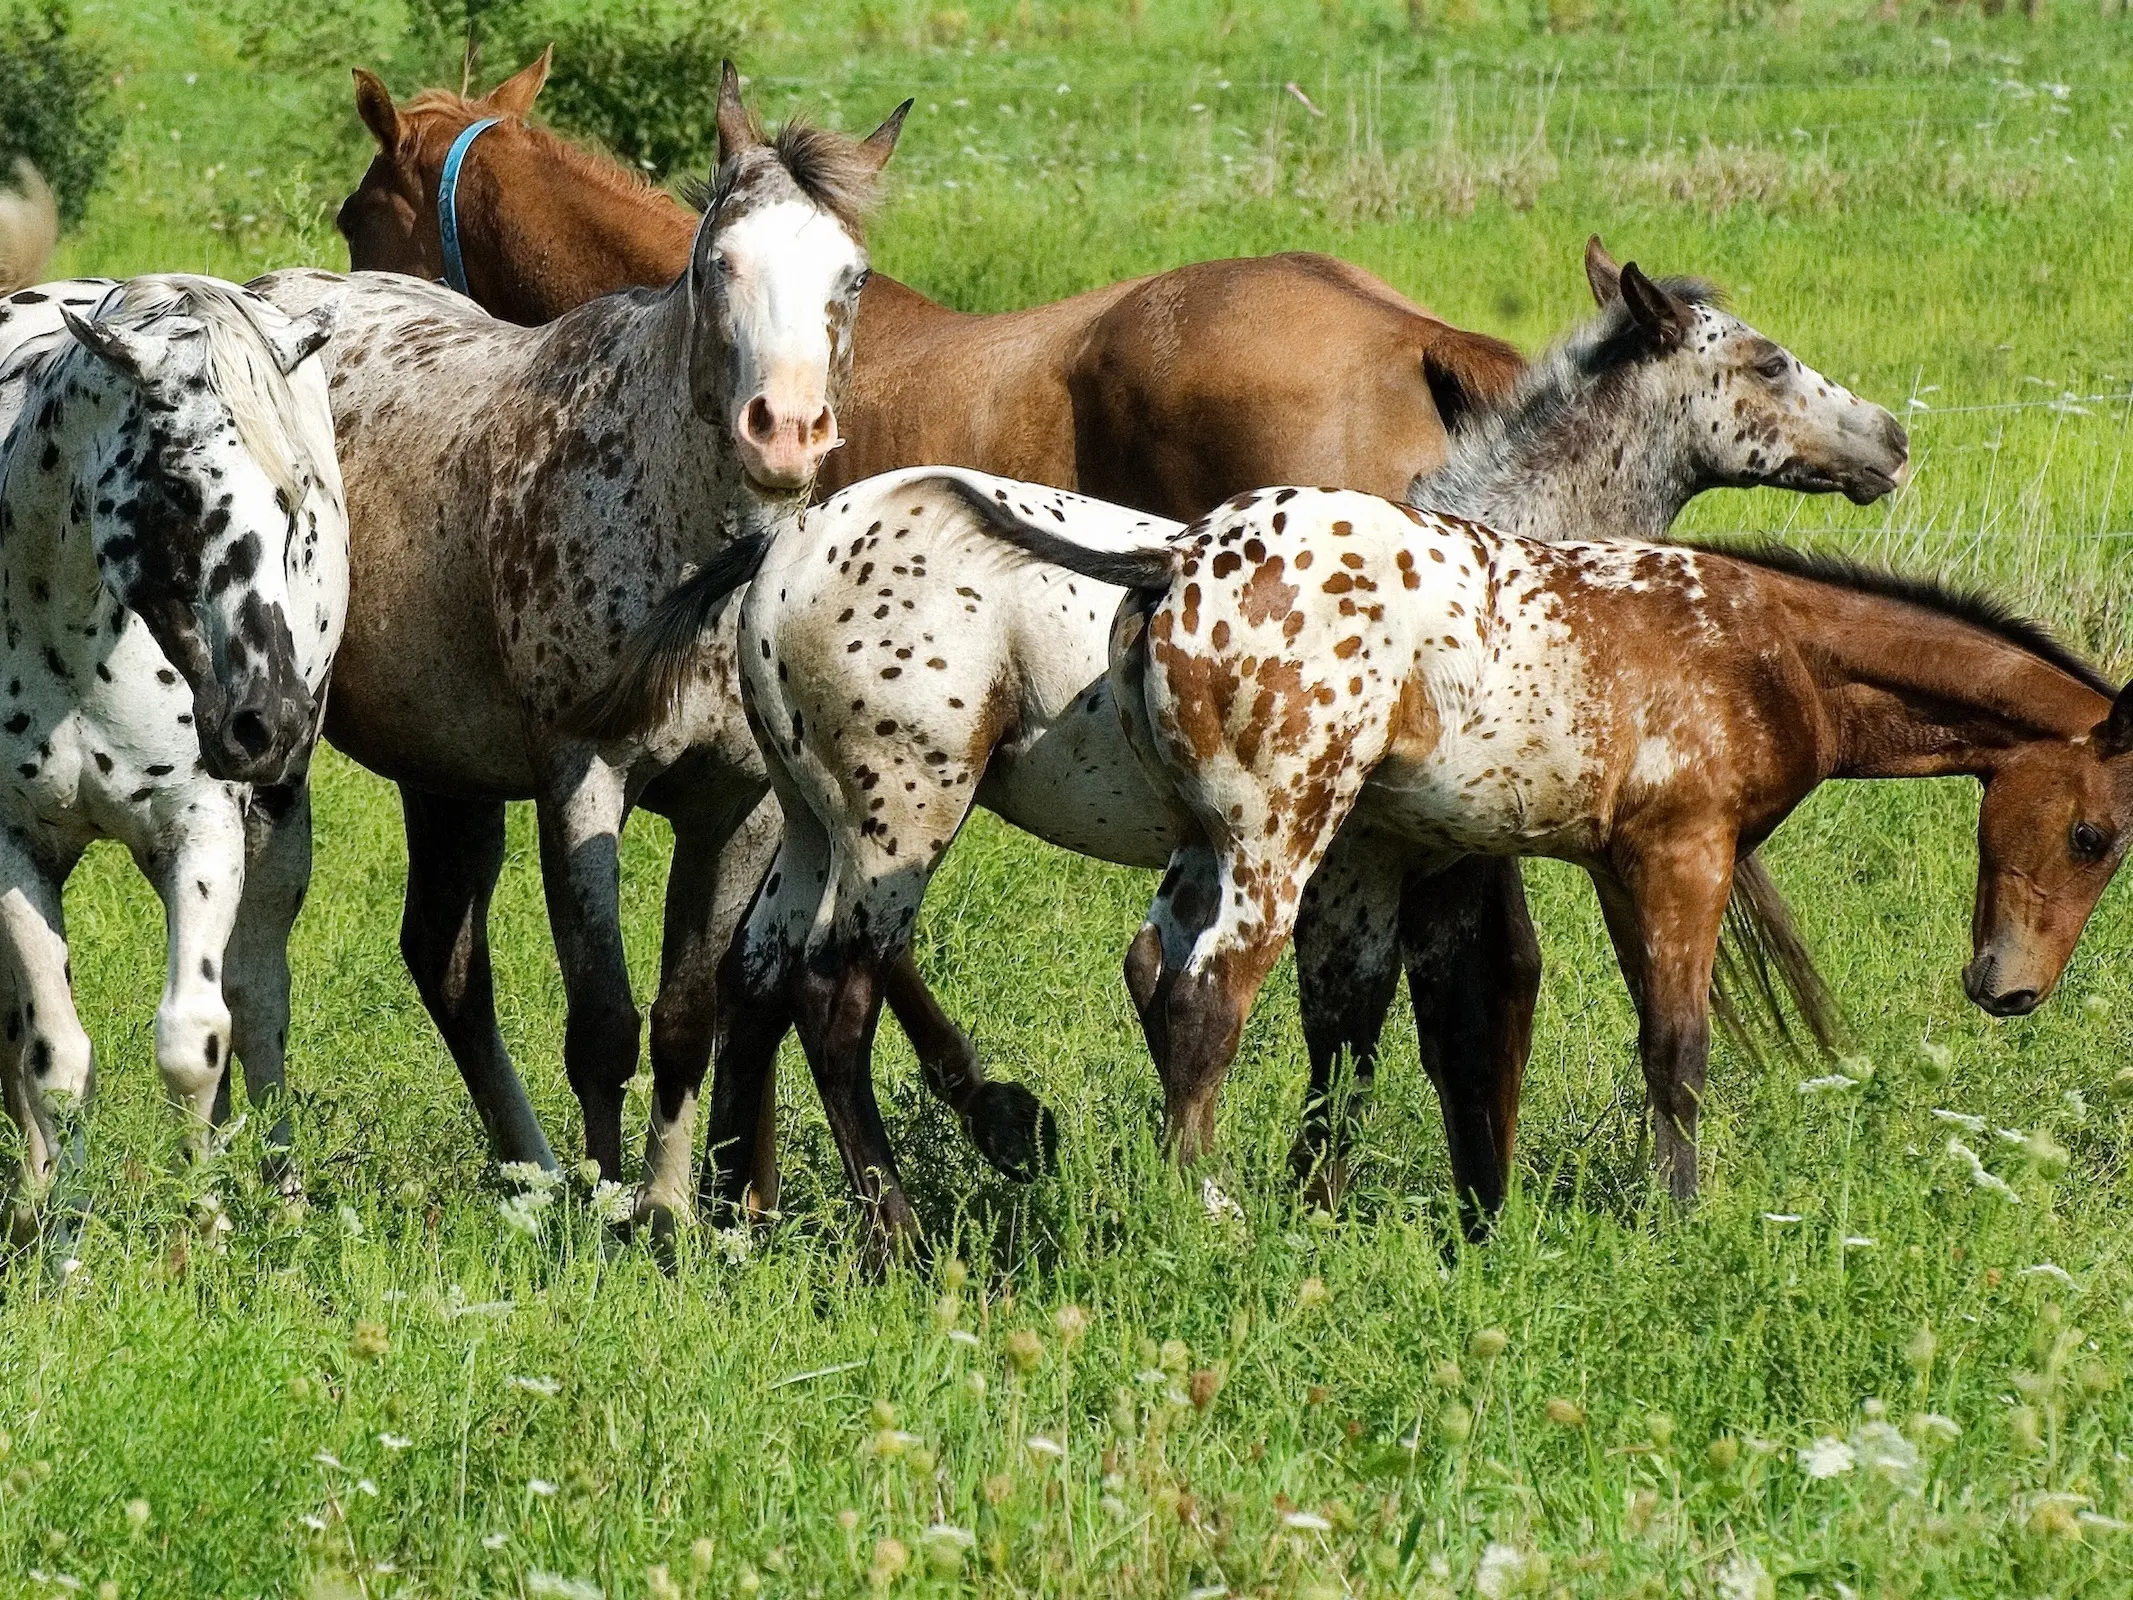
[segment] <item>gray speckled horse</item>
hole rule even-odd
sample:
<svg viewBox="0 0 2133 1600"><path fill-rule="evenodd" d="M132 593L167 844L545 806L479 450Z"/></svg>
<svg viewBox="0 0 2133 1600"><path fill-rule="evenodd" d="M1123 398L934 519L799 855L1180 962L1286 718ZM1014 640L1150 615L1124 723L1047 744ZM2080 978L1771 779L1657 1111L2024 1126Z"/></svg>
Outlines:
<svg viewBox="0 0 2133 1600"><path fill-rule="evenodd" d="M738 708L730 618L682 653L670 715L632 737L598 743L566 731L563 718L606 673L621 645L663 595L741 536L795 516L837 432L835 401L850 369L849 325L868 268L860 223L903 113L862 142L797 124L766 140L744 110L729 66L718 107L721 158L686 271L668 287L607 296L537 330L501 323L450 291L396 275L285 271L260 280L260 291L287 308L339 307L330 389L352 525L352 610L326 733L339 748L401 786L410 853L402 952L503 1160L554 1163L497 1029L486 935L487 904L502 860L505 801L536 800L543 880L568 997L565 1069L585 1115L587 1152L610 1178L620 1175L622 1098L638 1058L640 1021L629 987L618 921L617 833L634 805L664 813L675 827L659 997L652 1011L653 1060L708 1056L714 964L759 876L775 825L760 759ZM660 1139L657 1124L649 1155L656 1193L687 1192L690 1152Z"/></svg>

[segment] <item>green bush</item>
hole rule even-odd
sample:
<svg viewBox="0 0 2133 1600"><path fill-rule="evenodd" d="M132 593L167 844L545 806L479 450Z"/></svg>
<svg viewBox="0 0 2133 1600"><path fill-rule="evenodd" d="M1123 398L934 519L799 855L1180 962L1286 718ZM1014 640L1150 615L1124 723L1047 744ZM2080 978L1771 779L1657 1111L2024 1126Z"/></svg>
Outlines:
<svg viewBox="0 0 2133 1600"><path fill-rule="evenodd" d="M527 20L544 37L527 40L520 54L529 56L552 37L555 47L554 67L541 101L542 110L560 129L599 140L618 156L662 177L679 168L704 166L716 150L715 112L721 60L734 54L747 30L745 17L728 5L634 0L629 4L593 12L552 13L543 32L539 13Z"/></svg>
<svg viewBox="0 0 2133 1600"><path fill-rule="evenodd" d="M55 194L63 223L79 222L91 193L101 180L120 134L120 118L112 102L111 65L104 53L73 35L65 9L55 4L41 7L19 6L0 12L0 171L10 170L18 157L26 157L37 166Z"/></svg>

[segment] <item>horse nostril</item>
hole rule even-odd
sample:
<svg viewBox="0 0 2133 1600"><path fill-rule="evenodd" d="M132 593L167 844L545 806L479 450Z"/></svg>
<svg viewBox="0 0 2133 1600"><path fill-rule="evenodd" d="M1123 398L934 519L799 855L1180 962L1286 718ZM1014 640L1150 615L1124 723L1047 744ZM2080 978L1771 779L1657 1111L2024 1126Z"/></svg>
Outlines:
<svg viewBox="0 0 2133 1600"><path fill-rule="evenodd" d="M752 442L760 444L769 442L776 432L776 418L765 397L759 395L752 399L743 412L742 423L742 433Z"/></svg>
<svg viewBox="0 0 2133 1600"><path fill-rule="evenodd" d="M2004 1015L2022 1015L2034 1010L2039 1002L2038 992L2032 989L2020 989L2002 993L1994 998L1993 1009Z"/></svg>
<svg viewBox="0 0 2133 1600"><path fill-rule="evenodd" d="M825 405L817 415L810 427L809 436L811 442L820 443L834 436L836 425L831 408Z"/></svg>
<svg viewBox="0 0 2133 1600"><path fill-rule="evenodd" d="M230 740L249 757L256 758L264 754L272 743L272 732L265 718L256 711L241 710L229 720L227 730Z"/></svg>

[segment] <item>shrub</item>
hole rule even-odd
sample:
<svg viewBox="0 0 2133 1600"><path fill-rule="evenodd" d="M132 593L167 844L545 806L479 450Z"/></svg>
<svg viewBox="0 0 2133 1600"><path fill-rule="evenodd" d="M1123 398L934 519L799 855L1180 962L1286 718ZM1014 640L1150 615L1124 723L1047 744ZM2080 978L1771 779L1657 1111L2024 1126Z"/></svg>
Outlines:
<svg viewBox="0 0 2133 1600"><path fill-rule="evenodd" d="M549 33L555 45L555 66L542 96L542 109L559 128L598 139L617 155L659 176L708 163L716 149L715 113L721 61L735 53L747 26L742 13L720 5L633 0L613 9L555 17Z"/></svg>
<svg viewBox="0 0 2133 1600"><path fill-rule="evenodd" d="M0 13L0 172L11 171L16 159L25 157L36 165L55 194L63 223L78 222L114 151L121 123L112 101L111 64L100 50L72 35L66 12L57 4L40 7L18 6Z"/></svg>

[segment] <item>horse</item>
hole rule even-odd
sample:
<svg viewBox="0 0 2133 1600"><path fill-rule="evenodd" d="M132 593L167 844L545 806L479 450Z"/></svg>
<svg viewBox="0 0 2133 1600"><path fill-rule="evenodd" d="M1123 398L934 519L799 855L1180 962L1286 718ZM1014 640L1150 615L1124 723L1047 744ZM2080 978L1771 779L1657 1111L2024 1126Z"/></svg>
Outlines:
<svg viewBox="0 0 2133 1600"><path fill-rule="evenodd" d="M169 928L166 979L155 1022L156 1065L183 1122L182 1151L198 1156L228 1110L228 1067L235 1056L257 1107L282 1086L289 1016L288 936L307 887L311 858L308 768L347 604L347 526L323 372L312 357L329 335L330 313L292 318L235 285L196 276L50 282L0 302L0 684L0 987L8 1044L0 1058L7 1108L26 1139L10 1228L19 1243L35 1233L41 1201L54 1200L54 1248L70 1250L94 1076L93 1047L73 1007L62 886L91 841L120 840L163 900ZM286 1108L267 1135L269 1178L297 1193Z"/></svg>
<svg viewBox="0 0 2133 1600"><path fill-rule="evenodd" d="M1390 945L1399 913L1392 891L1362 870L1327 888L1314 876L1338 839L1361 856L1549 856L1577 864L1592 878L1637 1013L1653 1161L1676 1202L1693 1201L1710 1029L1708 1000L1733 866L1825 780L1973 776L1982 781L1978 875L1964 992L1989 1015L2024 1016L2046 1000L2133 836L2133 683L2120 689L2042 629L1976 593L1773 545L1757 548L1540 541L1352 492L1286 488L1243 496L1178 534L1130 533L1041 495L947 479L981 525L1033 559L1127 587L1109 678L1131 742L1178 821L1178 850L1127 959L1127 982L1163 1083L1169 1120L1189 1131L1207 1121L1252 1004L1310 890L1331 895L1360 939Z"/></svg>
<svg viewBox="0 0 2133 1600"><path fill-rule="evenodd" d="M418 989L464 1076L493 1147L505 1162L555 1163L498 1031L485 926L503 852L505 802L535 800L544 886L567 993L565 1071L585 1117L585 1151L608 1179L620 1177L622 1096L636 1066L641 1025L624 964L618 916L617 834L637 804L667 815L675 829L658 998L652 1010L652 1059L709 1054L712 967L761 871L773 830L762 763L737 709L730 630L685 647L677 712L629 740L588 742L559 723L657 601L693 569L715 570L731 541L795 516L824 455L835 446L855 302L867 269L862 218L903 119L901 108L863 141L794 123L767 139L745 109L729 63L716 109L722 156L687 266L665 287L603 297L537 330L497 321L456 293L393 274L290 270L259 279L260 293L291 310L338 306L330 391L352 527L351 613L325 736L401 789L410 859L401 948ZM647 1158L656 1177L676 1159L655 1144Z"/></svg>
<svg viewBox="0 0 2133 1600"><path fill-rule="evenodd" d="M1161 543L1178 525L1126 509L981 475L924 469L886 475L839 494L767 543L741 612L742 687L785 817L779 852L722 984L732 1008L707 1130L711 1198L731 1205L739 1193L732 1155L756 1119L773 1054L788 1022L797 1024L849 1171L889 1238L916 1236L874 1105L869 1060L881 969L903 959L926 886L974 803L1055 844L1126 865L1162 867L1176 854L1185 820L1147 777L1121 726L1107 671L1121 575L1099 572L1087 550ZM1907 440L1893 418L1824 377L1720 307L1710 286L1617 268L1594 239L1586 261L1602 313L1531 368L1505 407L1456 434L1452 462L1410 493L1520 520L1532 537L1564 537L1582 527L1663 534L1687 499L1707 485L1769 483L1873 498L1893 487L1907 465ZM1299 925L1299 974L1317 1103L1343 1049L1367 1078L1411 926L1366 957L1337 894ZM1508 1174L1524 1038L1509 1074L1435 1055L1425 1026L1424 1061L1440 1088L1458 1188L1482 1217L1500 1204ZM960 495L973 482L1074 533L1058 567L1005 559ZM1333 877L1354 870L1400 903L1476 899L1489 885L1440 857L1390 858L1329 861ZM658 720L667 698L658 673L631 657L591 707L614 728ZM665 606L665 637L684 641L746 574L739 565L685 584ZM1212 1136L1211 1103L1169 1117L1169 1139L1183 1160L1199 1156ZM1742 914L1764 926L1780 954L1795 948L1773 896L1748 896ZM1812 1024L1823 1018L1801 958L1779 962ZM1306 1124L1298 1166L1330 1170L1325 1133ZM1461 1020L1435 1035L1473 1036L1473 1008ZM1436 986L1413 983L1419 1009Z"/></svg>
<svg viewBox="0 0 2133 1600"><path fill-rule="evenodd" d="M18 158L14 168L16 189L0 192L0 296L37 284L58 241L59 219L55 197L36 167L25 158Z"/></svg>

